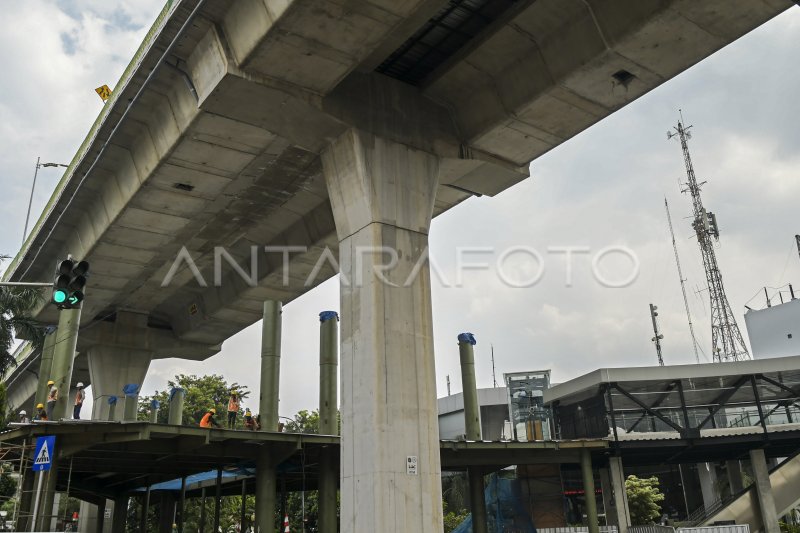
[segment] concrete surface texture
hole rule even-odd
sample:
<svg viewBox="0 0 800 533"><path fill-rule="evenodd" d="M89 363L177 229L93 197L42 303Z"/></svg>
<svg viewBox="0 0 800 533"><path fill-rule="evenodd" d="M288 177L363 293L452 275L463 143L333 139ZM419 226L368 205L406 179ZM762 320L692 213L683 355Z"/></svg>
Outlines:
<svg viewBox="0 0 800 533"><path fill-rule="evenodd" d="M417 266L425 254L430 219L475 194L495 195L529 176L527 163L793 5L789 0L534 0L490 2L473 35L454 48L438 43L443 58L434 65L405 55L435 18L453 14L447 0L367 0L356 2L313 0L240 0L229 3L176 0L115 92L8 272L8 280L51 280L53 264L68 253L93 265L80 323L94 325L78 338L79 368L86 354L102 353L100 337L112 334L122 310L134 310L147 318L135 332L147 342L131 347L144 361L151 357L205 358L218 352L222 341L263 317L264 300L289 302L336 273L331 262L317 263L328 248L348 279L362 282L342 285L343 531L437 531L441 520L429 272ZM370 246L387 246L402 252L394 269L383 273L385 258L359 253ZM264 246L299 246L289 256L264 252ZM55 309L43 304L37 318L54 324ZM417 457L417 474L407 474L407 457ZM398 286L378 282L382 275Z"/></svg>
<svg viewBox="0 0 800 533"><path fill-rule="evenodd" d="M340 240L341 270L341 409L342 429L341 481L341 531L439 531L442 519L441 475L438 439L429 269L426 264L419 268L419 260L426 251L439 169L437 157L354 129L336 140L323 155L323 163ZM397 268L384 272L383 246L398 251Z"/></svg>

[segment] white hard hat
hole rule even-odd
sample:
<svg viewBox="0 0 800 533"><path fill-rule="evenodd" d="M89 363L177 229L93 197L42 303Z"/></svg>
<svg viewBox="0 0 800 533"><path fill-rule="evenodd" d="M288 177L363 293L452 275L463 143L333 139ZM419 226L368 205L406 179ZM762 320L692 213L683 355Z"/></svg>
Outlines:
<svg viewBox="0 0 800 533"><path fill-rule="evenodd" d="M78 388L83 387L84 387L84 384L82 382L78 382L77 385Z"/></svg>
<svg viewBox="0 0 800 533"><path fill-rule="evenodd" d="M25 410L21 410L19 413L19 415L27 415L27 412Z"/></svg>

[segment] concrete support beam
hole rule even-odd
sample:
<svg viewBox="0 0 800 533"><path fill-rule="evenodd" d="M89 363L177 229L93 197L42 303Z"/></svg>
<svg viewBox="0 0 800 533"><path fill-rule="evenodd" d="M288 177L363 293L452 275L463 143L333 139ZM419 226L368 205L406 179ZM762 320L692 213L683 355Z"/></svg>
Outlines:
<svg viewBox="0 0 800 533"><path fill-rule="evenodd" d="M617 526L619 533L627 533L631 523L627 494L625 487L625 479L621 457L610 457L608 468L600 469L601 483L607 524Z"/></svg>
<svg viewBox="0 0 800 533"><path fill-rule="evenodd" d="M87 348L89 372L91 381L94 404L93 409L93 418L103 420L120 420L126 417L134 419L138 405L138 398L137 394L127 395L122 391L126 385L133 384L141 387L154 354L153 350L149 345L148 314L125 310L117 310L114 322L95 329ZM111 406L108 401L111 396L117 397L117 405Z"/></svg>
<svg viewBox="0 0 800 533"><path fill-rule="evenodd" d="M59 312L59 324L55 336L55 343L53 351L53 359L50 379L54 381L59 392L59 396L53 411L53 420L58 420L66 417L69 411L71 418L71 408L68 412L68 404L72 403L69 397L74 359L75 358L81 309L66 309Z"/></svg>
<svg viewBox="0 0 800 533"><path fill-rule="evenodd" d="M732 495L740 492L744 489L744 485L740 461L736 460L732 460L730 461L726 461L726 467L731 490Z"/></svg>
<svg viewBox="0 0 800 533"><path fill-rule="evenodd" d="M435 533L442 531L442 505L429 266L427 262L428 235L438 179L439 161L435 156L353 129L337 139L323 153L323 167L340 243L341 277L341 377L342 395L341 532L350 533L365 531Z"/></svg>
<svg viewBox="0 0 800 533"><path fill-rule="evenodd" d="M263 305L260 403L261 428L266 431L277 431L279 418L279 394L282 310L282 305L280 301L266 300ZM257 531L274 531L274 511L276 503L276 489L277 485L276 466L267 449L259 452L256 465L256 521Z"/></svg>
<svg viewBox="0 0 800 533"><path fill-rule="evenodd" d="M185 391L181 387L176 387L171 390L169 402L168 420L168 424L173 425L182 425Z"/></svg>
<svg viewBox="0 0 800 533"><path fill-rule="evenodd" d="M331 311L320 313L320 382L319 433L326 435L338 435L338 388L337 384L338 362L338 346L339 342L338 329L338 314ZM319 492L319 533L337 533L337 478L338 472L336 466L335 448L327 447L321 451L320 463Z"/></svg>
<svg viewBox="0 0 800 533"><path fill-rule="evenodd" d="M275 464L267 449L259 451L256 463L256 531L263 532L270 532L275 531L275 519L274 512L276 505L277 478Z"/></svg>
<svg viewBox="0 0 800 533"><path fill-rule="evenodd" d="M110 420L135 419L138 400L138 395L124 395L123 386L130 384L142 385L152 358L152 351L133 348L128 348L117 345L99 345L90 346L88 350L89 371L91 378L93 401L93 419ZM115 395L118 399L112 414L108 399Z"/></svg>
<svg viewBox="0 0 800 533"><path fill-rule="evenodd" d="M705 509L710 509L721 499L717 487L718 480L715 463L698 463L697 468L704 505Z"/></svg>
<svg viewBox="0 0 800 533"><path fill-rule="evenodd" d="M464 409L466 440L471 441L481 441L482 437L479 402L478 403L473 347L475 340L471 333L463 333L458 336L460 360L462 379L462 390L464 401ZM473 531L475 533L487 533L487 516L486 511L484 477L480 467L470 467L468 472Z"/></svg>
<svg viewBox="0 0 800 533"><path fill-rule="evenodd" d="M763 527L761 531L765 533L780 533L780 529L775 502L773 495L767 463L763 449L750 450L750 456L759 508Z"/></svg>
<svg viewBox="0 0 800 533"><path fill-rule="evenodd" d="M595 490L595 484L592 466L591 455L589 449L582 449L580 458L581 462L581 467L585 496L587 523L589 533L599 533L599 526Z"/></svg>
<svg viewBox="0 0 800 533"><path fill-rule="evenodd" d="M128 507L128 497L122 497L114 500L113 516L112 521L112 533L125 533L126 529L126 523Z"/></svg>
<svg viewBox="0 0 800 533"><path fill-rule="evenodd" d="M262 328L261 374L260 391L260 399L259 403L262 429L266 431L277 431L279 415L280 350L281 346L281 323L282 305L280 301L268 300L264 302L264 314Z"/></svg>

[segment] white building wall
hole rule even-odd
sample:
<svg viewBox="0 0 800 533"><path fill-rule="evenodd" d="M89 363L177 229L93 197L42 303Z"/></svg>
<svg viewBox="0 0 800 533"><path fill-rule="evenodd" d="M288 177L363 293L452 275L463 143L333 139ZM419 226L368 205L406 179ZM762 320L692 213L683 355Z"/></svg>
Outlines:
<svg viewBox="0 0 800 533"><path fill-rule="evenodd" d="M752 352L754 358L767 358L793 356L800 355L800 298L760 310L748 310L744 315Z"/></svg>

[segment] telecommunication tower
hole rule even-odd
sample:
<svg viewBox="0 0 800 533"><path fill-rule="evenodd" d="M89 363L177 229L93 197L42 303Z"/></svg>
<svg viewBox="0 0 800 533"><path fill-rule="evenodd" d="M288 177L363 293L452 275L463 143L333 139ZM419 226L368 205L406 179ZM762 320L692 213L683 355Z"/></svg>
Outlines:
<svg viewBox="0 0 800 533"><path fill-rule="evenodd" d="M657 317L658 315L657 308L653 303L649 304L654 334L654 337L651 339L655 344L659 366L665 366L663 358L661 345L661 341L665 337L660 332L658 326Z"/></svg>
<svg viewBox="0 0 800 533"><path fill-rule="evenodd" d="M719 240L719 231L715 215L704 208L700 193L703 182L698 184L694 171L687 142L690 137L689 130L691 126L685 127L680 120L673 132L668 132L668 138L678 137L683 153L687 177L686 187L682 192L689 192L692 198L693 212L693 228L696 234L701 253L709 291L711 312L712 346L713 362L725 362L751 359L749 353L737 324L726 295L714 248L714 242Z"/></svg>

